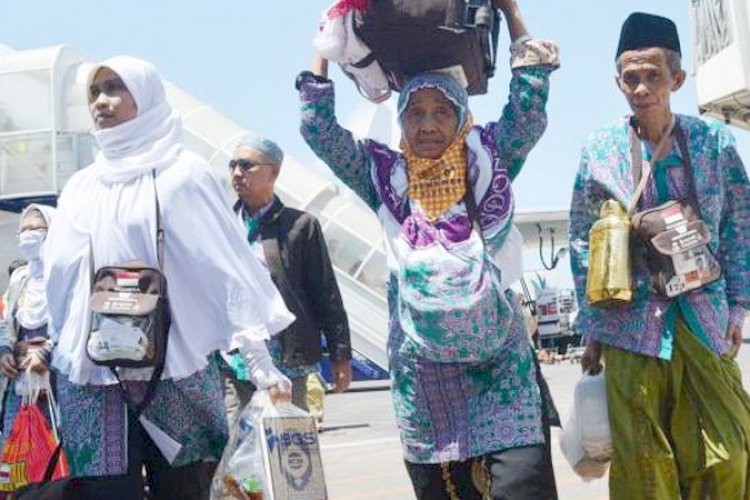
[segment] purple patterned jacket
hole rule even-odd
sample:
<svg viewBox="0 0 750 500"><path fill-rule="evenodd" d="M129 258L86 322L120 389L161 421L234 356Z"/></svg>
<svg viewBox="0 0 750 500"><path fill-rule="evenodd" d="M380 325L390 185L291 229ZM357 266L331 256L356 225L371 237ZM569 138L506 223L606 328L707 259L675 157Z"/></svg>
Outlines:
<svg viewBox="0 0 750 500"><path fill-rule="evenodd" d="M702 217L711 229L714 250L722 266L724 276L718 281L671 301L651 291L643 252L633 252L634 301L629 306L619 309L599 309L588 306L585 299L589 230L597 219L600 206L607 198L614 198L627 207L634 190L629 140L629 122L627 117L598 130L591 135L583 149L579 171L576 179L570 213L570 240L571 262L580 308L577 325L587 339L649 356L670 359L675 313L679 312L690 328L714 353L726 354L731 346L725 335L729 324L741 325L750 306L750 185L746 171L736 150L733 136L723 125L705 122L695 117L678 115L678 123L685 132ZM656 206L668 200L658 198L658 191L667 192L670 198L677 199L688 195L689 183L680 162L670 167L658 161L640 201L639 210ZM680 156L679 148L675 145L669 155Z"/></svg>

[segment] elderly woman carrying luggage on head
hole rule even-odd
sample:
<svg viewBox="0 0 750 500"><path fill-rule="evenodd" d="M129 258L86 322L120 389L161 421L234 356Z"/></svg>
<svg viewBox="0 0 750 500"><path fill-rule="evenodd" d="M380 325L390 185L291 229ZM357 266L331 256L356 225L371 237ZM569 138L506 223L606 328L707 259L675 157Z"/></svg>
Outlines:
<svg viewBox="0 0 750 500"><path fill-rule="evenodd" d="M542 499L557 498L549 446L549 423L557 417L538 370L519 305L508 286L520 276L520 235L514 226L512 182L546 127L545 107L549 88L549 74L558 66L557 47L551 43L530 39L514 0L498 0L494 3L505 14L512 40L510 98L499 120L480 127L473 124L466 91L451 76L435 73L418 74L403 87L397 107L403 134L400 153L372 140L356 140L335 121L333 83L327 77L327 62L316 56L311 72L302 72L297 81L302 107L301 133L315 153L377 213L382 223L390 273L388 291L390 318L389 352L393 399L407 467L418 499L485 498Z"/></svg>

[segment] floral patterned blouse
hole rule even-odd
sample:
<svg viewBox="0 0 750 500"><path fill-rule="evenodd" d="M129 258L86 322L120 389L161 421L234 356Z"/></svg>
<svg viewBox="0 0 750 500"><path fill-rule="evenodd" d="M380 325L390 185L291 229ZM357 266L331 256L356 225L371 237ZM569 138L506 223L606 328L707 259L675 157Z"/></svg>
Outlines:
<svg viewBox="0 0 750 500"><path fill-rule="evenodd" d="M403 327L397 303L400 292L396 275L401 264L386 242L390 274L388 290L389 314L389 354L393 401L406 460L415 463L436 463L468 459L505 449L543 443L542 401L534 359L518 302L504 283L499 291L510 304L502 347L489 361L482 363L434 362L405 347ZM409 203L406 165L402 154L372 140L357 140L337 123L334 111L334 90L332 82L305 78L300 85L302 118L301 132L314 152L379 215L387 242L399 238L408 240L410 227L419 226L423 234L440 241L447 249L458 240L466 239L471 223L463 200L433 222L416 213L414 219L407 213L419 212L418 205ZM543 64L536 57L535 64L513 68L509 100L499 121L481 127L475 126L467 138L469 179L476 202L477 214L488 252L499 251L512 232L513 204L511 181L519 172L528 154L545 129L549 76L555 65Z"/></svg>

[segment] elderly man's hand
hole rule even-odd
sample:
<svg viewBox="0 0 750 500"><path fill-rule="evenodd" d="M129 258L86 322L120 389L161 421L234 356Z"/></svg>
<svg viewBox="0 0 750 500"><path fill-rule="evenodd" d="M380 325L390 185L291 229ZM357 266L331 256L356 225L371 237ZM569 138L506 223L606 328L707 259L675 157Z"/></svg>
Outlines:
<svg viewBox="0 0 750 500"><path fill-rule="evenodd" d="M731 322L727 330L726 338L730 342L732 346L730 351L728 355L732 358L736 357L743 342L742 327L741 325L731 324Z"/></svg>
<svg viewBox="0 0 750 500"><path fill-rule="evenodd" d="M595 341L589 341L586 346L585 350L581 359L581 365L583 373L587 372L593 375L597 374L602 370L601 355L601 345Z"/></svg>
<svg viewBox="0 0 750 500"><path fill-rule="evenodd" d="M332 380L334 384L334 392L343 392L349 387L352 378L351 361L349 360L341 360L332 363Z"/></svg>

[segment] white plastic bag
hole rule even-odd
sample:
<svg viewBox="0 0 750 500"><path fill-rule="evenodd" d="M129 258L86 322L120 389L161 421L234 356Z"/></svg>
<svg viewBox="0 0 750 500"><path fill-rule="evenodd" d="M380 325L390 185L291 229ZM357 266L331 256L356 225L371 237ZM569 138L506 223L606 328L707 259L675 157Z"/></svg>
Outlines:
<svg viewBox="0 0 750 500"><path fill-rule="evenodd" d="M262 416L267 404L272 404L266 391L257 391L251 400L242 410L230 433L230 438L224 450L221 460L213 477L210 495L211 500L252 498L253 493L259 498L268 498L268 488L262 452Z"/></svg>
<svg viewBox="0 0 750 500"><path fill-rule="evenodd" d="M564 455L575 472L585 480L588 481L605 476L612 453L612 442L608 411L605 376L603 371L596 375L585 374L575 386L574 404L567 422L560 436L560 445Z"/></svg>
<svg viewBox="0 0 750 500"><path fill-rule="evenodd" d="M384 102L391 94L388 78L377 60L373 59L371 50L357 36L354 30L354 11L359 7L363 7L362 2L357 2L350 0L339 0L323 11L319 25L318 31L313 41L314 48L323 58L340 64L342 71L354 81L360 93L366 98L375 103Z"/></svg>
<svg viewBox="0 0 750 500"><path fill-rule="evenodd" d="M230 439L225 449L212 481L210 500L244 499L249 500L263 499L268 500L325 500L326 496L314 418L288 401L273 405L267 390L256 391L251 400L243 409L230 433ZM277 431L284 428L283 422L305 422L308 432L303 434ZM291 457L292 467L278 462L281 455Z"/></svg>
<svg viewBox="0 0 750 500"><path fill-rule="evenodd" d="M24 388L21 396L22 405L37 404L40 395L45 394L49 413L50 427L56 440L59 442L59 430L61 418L60 411L55 399L54 393L51 386L50 372L46 371L40 374L32 371L30 367L22 371L16 381L17 384L22 384Z"/></svg>
<svg viewBox="0 0 750 500"><path fill-rule="evenodd" d="M323 11L320 19L318 31L313 41L313 44L317 52L325 59L337 62L342 61L347 39L346 29L344 25L344 15L348 10L348 8L341 6L341 2L337 1Z"/></svg>
<svg viewBox="0 0 750 500"><path fill-rule="evenodd" d="M344 58L340 63L343 72L354 81L361 95L375 103L383 102L390 97L391 93L388 79L379 62L372 56L372 52L366 44L357 37L354 31L354 12L350 10L344 17L344 26L347 33L347 41L344 48Z"/></svg>

